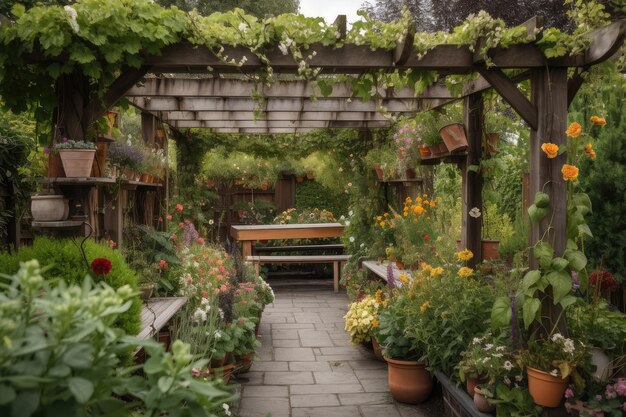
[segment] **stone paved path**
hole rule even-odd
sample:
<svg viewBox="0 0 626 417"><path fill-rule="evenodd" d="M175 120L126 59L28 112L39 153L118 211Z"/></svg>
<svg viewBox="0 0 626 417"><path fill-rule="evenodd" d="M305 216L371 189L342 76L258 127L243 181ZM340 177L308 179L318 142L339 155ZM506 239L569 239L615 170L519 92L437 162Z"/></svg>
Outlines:
<svg viewBox="0 0 626 417"><path fill-rule="evenodd" d="M237 413L241 417L264 417L269 413L274 417L438 417L443 415L441 400L438 396L419 406L406 406L393 401L388 391L386 365L376 360L372 352L365 347L352 345L344 328L343 316L347 309L347 295L335 294L327 289L310 289L304 288L276 288L276 301L267 307L263 315L260 331L262 346L258 353L259 357L249 372L238 377L242 394Z"/></svg>

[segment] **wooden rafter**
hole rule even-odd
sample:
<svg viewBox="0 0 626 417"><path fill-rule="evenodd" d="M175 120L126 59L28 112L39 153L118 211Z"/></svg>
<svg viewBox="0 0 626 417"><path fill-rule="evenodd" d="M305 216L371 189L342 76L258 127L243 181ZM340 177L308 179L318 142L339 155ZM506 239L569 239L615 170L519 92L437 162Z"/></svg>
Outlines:
<svg viewBox="0 0 626 417"><path fill-rule="evenodd" d="M336 128L354 128L361 129L387 127L388 121L319 121L305 121L301 120L289 121L241 120L237 121L212 120L171 120L167 122L174 127L179 128L211 128L215 129L222 128L228 128L247 129L251 128L268 130L285 128L289 129L308 128L313 129Z"/></svg>
<svg viewBox="0 0 626 417"><path fill-rule="evenodd" d="M250 112L206 111L165 111L153 113L163 121L189 121L193 120L200 121L256 121L260 120L269 121L345 121L368 122L386 122L390 118L380 113L372 112L310 112L290 111L262 112L257 114Z"/></svg>

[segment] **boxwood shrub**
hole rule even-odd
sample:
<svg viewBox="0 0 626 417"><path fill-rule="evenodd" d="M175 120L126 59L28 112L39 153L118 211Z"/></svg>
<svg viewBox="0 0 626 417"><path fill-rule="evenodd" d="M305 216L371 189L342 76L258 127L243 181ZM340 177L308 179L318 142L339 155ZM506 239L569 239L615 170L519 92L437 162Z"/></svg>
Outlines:
<svg viewBox="0 0 626 417"><path fill-rule="evenodd" d="M103 277L95 277L84 261L79 250L71 240L65 239L53 239L45 237L37 237L32 246L22 247L16 254L0 253L0 273L12 275L19 271L20 261L35 259L39 260L41 266L50 268L44 275L50 279L63 280L71 284L80 284L88 273L96 281L103 279L112 287L117 288L127 284L137 290L137 278L133 270L128 267L124 258L120 252L112 249L105 245L97 243L91 239L86 241L84 245L85 252L88 263L97 258L105 258L111 260L112 268L109 274ZM124 329L127 334L135 335L139 333L141 316L141 302L138 296L133 301L131 308L120 316L116 324L120 328Z"/></svg>

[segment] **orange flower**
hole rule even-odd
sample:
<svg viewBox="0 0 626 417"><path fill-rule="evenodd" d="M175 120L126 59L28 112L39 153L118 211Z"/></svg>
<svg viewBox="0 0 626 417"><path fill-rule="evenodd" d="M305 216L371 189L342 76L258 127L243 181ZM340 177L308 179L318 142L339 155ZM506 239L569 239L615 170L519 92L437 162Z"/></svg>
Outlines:
<svg viewBox="0 0 626 417"><path fill-rule="evenodd" d="M589 159L595 160L596 158L596 153L594 149L593 148L592 144L588 143L585 147L584 149L586 154L591 158Z"/></svg>
<svg viewBox="0 0 626 417"><path fill-rule="evenodd" d="M566 181L573 181L577 179L579 171L577 167L572 165L564 164L561 170L561 171L563 175L563 179Z"/></svg>
<svg viewBox="0 0 626 417"><path fill-rule="evenodd" d="M376 328L379 326L379 322L378 320L374 320L372 323L372 325L375 329Z"/></svg>
<svg viewBox="0 0 626 417"><path fill-rule="evenodd" d="M582 132L582 128L580 124L576 122L574 122L570 124L565 133L569 136L575 138L579 136Z"/></svg>
<svg viewBox="0 0 626 417"><path fill-rule="evenodd" d="M551 158L556 158L558 155L559 150L559 146L555 144L547 142L548 143L543 143L541 146L541 150L545 153L548 158L553 159Z"/></svg>
<svg viewBox="0 0 626 417"><path fill-rule="evenodd" d="M604 117L600 117L595 115L591 117L591 121L592 121L594 125L602 126L606 125L606 120Z"/></svg>

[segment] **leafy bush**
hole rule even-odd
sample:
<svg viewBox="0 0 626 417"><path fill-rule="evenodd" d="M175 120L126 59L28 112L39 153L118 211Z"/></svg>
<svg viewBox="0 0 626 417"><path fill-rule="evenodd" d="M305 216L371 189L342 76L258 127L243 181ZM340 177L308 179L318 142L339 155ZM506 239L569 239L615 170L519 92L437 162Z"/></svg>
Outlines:
<svg viewBox="0 0 626 417"><path fill-rule="evenodd" d="M0 273L15 274L20 269L20 262L32 259L40 259L41 265L48 268L47 276L71 284L81 283L86 275L93 275L83 259L77 247L69 240L57 240L44 237L36 238L32 246L22 248L16 254L0 253ZM84 245L86 257L89 262L96 258L105 258L111 261L112 267L110 273L102 280L114 288L119 288L128 284L133 290L137 290L137 278L134 272L128 267L124 258L120 252L88 239ZM131 306L127 311L120 315L118 320L115 324L129 334L138 334L140 329L141 302L138 297L134 297Z"/></svg>
<svg viewBox="0 0 626 417"><path fill-rule="evenodd" d="M323 208L330 211L335 214L344 215L348 212L349 199L343 197L339 194L326 187L317 181L305 181L296 185L295 190L295 207L299 210L311 210L315 208Z"/></svg>
<svg viewBox="0 0 626 417"><path fill-rule="evenodd" d="M88 277L78 285L61 282L54 288L41 276L44 271L36 259L24 263L8 284L2 283L3 291L0 295L0 337L6 346L0 350L0 415L10 417L51 416L119 417L131 415L159 416L213 416L231 396L214 384L193 379L192 368L203 366L207 361L192 363L193 358L187 345L179 341L174 342L171 353L166 353L161 345L153 341L142 341L125 335L122 330L111 328L132 305L133 290L128 284L115 289L103 282L94 285ZM120 352L136 349L141 343L150 357L142 367L143 377L133 372L137 368L124 366L119 357Z"/></svg>

